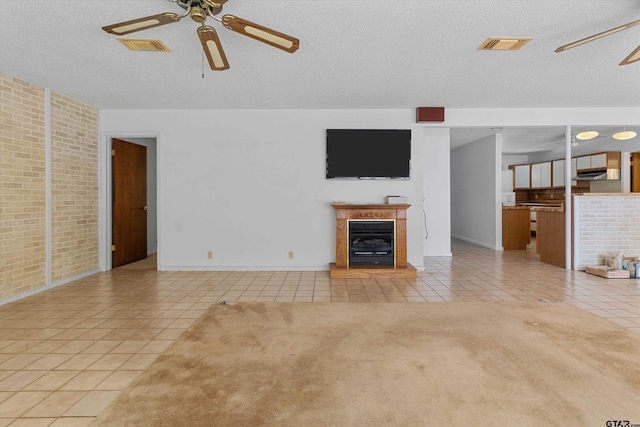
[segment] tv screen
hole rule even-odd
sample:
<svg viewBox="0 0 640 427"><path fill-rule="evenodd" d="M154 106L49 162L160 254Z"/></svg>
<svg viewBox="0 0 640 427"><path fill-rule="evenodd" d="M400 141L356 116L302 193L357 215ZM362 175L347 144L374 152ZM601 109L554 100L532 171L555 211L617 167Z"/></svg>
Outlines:
<svg viewBox="0 0 640 427"><path fill-rule="evenodd" d="M408 179L410 174L411 140L411 131L400 129L389 130L375 129L327 129L326 140L326 178L331 179L339 178L380 179L384 178L395 179Z"/></svg>

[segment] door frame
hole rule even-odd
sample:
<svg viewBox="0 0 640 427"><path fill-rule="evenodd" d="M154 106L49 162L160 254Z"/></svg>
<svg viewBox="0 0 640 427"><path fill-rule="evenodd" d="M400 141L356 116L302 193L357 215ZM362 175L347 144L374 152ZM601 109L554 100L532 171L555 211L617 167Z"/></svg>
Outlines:
<svg viewBox="0 0 640 427"><path fill-rule="evenodd" d="M161 137L160 132L101 132L99 158L99 267L101 271L107 271L112 269L112 255L111 251L113 227L112 220L112 210L113 206L112 199L112 161L111 157L112 139L143 138L156 138L156 188L157 210L156 214L157 224L156 230L157 238L157 270L161 272L161 253L162 249L161 220L161 198L162 190L160 151Z"/></svg>

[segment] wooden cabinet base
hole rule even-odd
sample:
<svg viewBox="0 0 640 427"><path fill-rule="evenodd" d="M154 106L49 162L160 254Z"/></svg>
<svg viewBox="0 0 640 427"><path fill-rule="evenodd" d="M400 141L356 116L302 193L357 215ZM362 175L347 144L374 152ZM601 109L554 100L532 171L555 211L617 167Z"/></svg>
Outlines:
<svg viewBox="0 0 640 427"><path fill-rule="evenodd" d="M537 226L538 230L536 238L536 245L541 261L546 263L565 268L566 264L565 252L566 254L565 233L565 212L539 211L537 214Z"/></svg>
<svg viewBox="0 0 640 427"><path fill-rule="evenodd" d="M404 267L377 267L373 266L353 267L337 267L335 263L330 263L330 278L335 279L345 279L354 278L358 279L379 278L389 278L412 279L417 277L417 269L410 264Z"/></svg>

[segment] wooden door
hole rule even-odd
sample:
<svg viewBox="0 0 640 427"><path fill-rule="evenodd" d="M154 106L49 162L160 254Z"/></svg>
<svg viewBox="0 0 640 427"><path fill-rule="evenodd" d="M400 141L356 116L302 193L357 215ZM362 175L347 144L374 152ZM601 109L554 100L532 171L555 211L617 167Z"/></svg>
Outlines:
<svg viewBox="0 0 640 427"><path fill-rule="evenodd" d="M147 180L146 147L120 140L114 138L112 147L113 203L112 266L113 268L147 258Z"/></svg>
<svg viewBox="0 0 640 427"><path fill-rule="evenodd" d="M631 190L633 192L640 192L640 152L635 152L637 153L632 153L632 162L633 166L632 167Z"/></svg>

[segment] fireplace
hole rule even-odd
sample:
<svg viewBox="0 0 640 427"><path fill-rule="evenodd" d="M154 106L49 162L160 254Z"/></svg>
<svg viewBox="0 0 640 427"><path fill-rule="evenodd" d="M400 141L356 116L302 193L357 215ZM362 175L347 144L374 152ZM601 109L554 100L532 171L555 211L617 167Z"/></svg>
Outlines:
<svg viewBox="0 0 640 427"><path fill-rule="evenodd" d="M330 263L330 278L416 278L417 269L407 262L406 210L412 205L406 204L362 204L332 203L336 213L336 263Z"/></svg>
<svg viewBox="0 0 640 427"><path fill-rule="evenodd" d="M395 221L368 221L352 220L348 222L349 236L349 266L394 266L394 245Z"/></svg>

